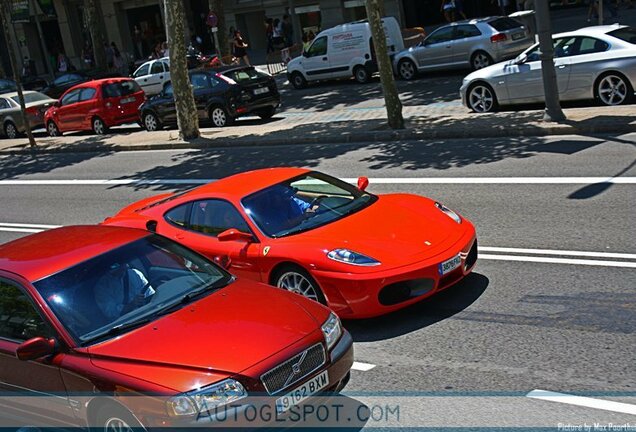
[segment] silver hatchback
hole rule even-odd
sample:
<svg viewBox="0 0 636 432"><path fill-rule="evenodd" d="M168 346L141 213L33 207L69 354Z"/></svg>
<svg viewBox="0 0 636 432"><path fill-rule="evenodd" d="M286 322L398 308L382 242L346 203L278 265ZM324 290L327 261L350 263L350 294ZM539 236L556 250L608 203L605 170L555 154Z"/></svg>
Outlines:
<svg viewBox="0 0 636 432"><path fill-rule="evenodd" d="M435 30L418 45L398 53L394 59L394 70L403 79L409 80L415 78L418 72L435 69L465 68L470 67L474 70L480 69L503 60L513 58L533 44L534 40L522 24L510 17L490 17L450 23Z"/></svg>

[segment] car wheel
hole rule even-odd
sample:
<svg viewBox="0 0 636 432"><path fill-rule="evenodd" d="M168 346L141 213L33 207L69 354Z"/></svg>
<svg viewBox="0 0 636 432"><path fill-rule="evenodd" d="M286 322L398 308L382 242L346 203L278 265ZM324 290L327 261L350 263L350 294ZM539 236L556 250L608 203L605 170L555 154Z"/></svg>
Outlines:
<svg viewBox="0 0 636 432"><path fill-rule="evenodd" d="M307 298L326 305L326 300L316 281L305 270L298 266L286 266L279 271L275 278L275 285L280 288L299 294Z"/></svg>
<svg viewBox="0 0 636 432"><path fill-rule="evenodd" d="M261 110L259 110L258 115L261 119L266 120L271 118L274 116L276 109L275 107L268 107Z"/></svg>
<svg viewBox="0 0 636 432"><path fill-rule="evenodd" d="M143 125L147 131L151 132L156 131L160 129L160 123L157 117L154 113L150 112L146 112L143 116Z"/></svg>
<svg viewBox="0 0 636 432"><path fill-rule="evenodd" d="M49 135L49 136L54 137L60 136L62 135L57 126L53 121L49 121L47 125L47 131Z"/></svg>
<svg viewBox="0 0 636 432"><path fill-rule="evenodd" d="M18 137L19 133L17 129L17 128L13 122L10 121L5 124L4 130L5 136L9 139L14 139Z"/></svg>
<svg viewBox="0 0 636 432"><path fill-rule="evenodd" d="M99 135L103 135L107 133L108 129L106 125L102 119L98 117L95 117L92 121L92 129L95 134Z"/></svg>
<svg viewBox="0 0 636 432"><path fill-rule="evenodd" d="M471 60L471 66L473 70L481 69L489 66L493 64L494 62L491 56L487 53L483 51L477 51L472 55Z"/></svg>
<svg viewBox="0 0 636 432"><path fill-rule="evenodd" d="M408 59L402 59L398 64L398 73L400 77L405 80L410 80L414 79L417 73L417 70L414 62Z"/></svg>
<svg viewBox="0 0 636 432"><path fill-rule="evenodd" d="M355 80L359 83L363 84L369 82L370 78L370 74L366 67L362 66L356 66L353 71L353 75Z"/></svg>
<svg viewBox="0 0 636 432"><path fill-rule="evenodd" d="M290 78L292 86L296 89L301 89L306 87L307 86L307 82L303 75L302 74L298 72L293 72Z"/></svg>
<svg viewBox="0 0 636 432"><path fill-rule="evenodd" d="M231 124L233 119L229 115L223 107L219 106L215 106L210 109L209 113L209 117L215 127L222 127L227 126Z"/></svg>
<svg viewBox="0 0 636 432"><path fill-rule="evenodd" d="M603 105L612 106L620 105L629 103L633 94L633 90L628 80L622 75L618 73L609 73L600 77L597 82L595 88L595 93L597 98Z"/></svg>
<svg viewBox="0 0 636 432"><path fill-rule="evenodd" d="M102 430L105 432L132 432L145 430L143 426L138 422L132 414L123 408L112 406L106 406L99 409L96 419L97 430Z"/></svg>
<svg viewBox="0 0 636 432"><path fill-rule="evenodd" d="M488 84L482 83L477 83L470 87L467 94L467 100L469 108L476 113L485 113L495 111L498 105L496 97L493 90Z"/></svg>

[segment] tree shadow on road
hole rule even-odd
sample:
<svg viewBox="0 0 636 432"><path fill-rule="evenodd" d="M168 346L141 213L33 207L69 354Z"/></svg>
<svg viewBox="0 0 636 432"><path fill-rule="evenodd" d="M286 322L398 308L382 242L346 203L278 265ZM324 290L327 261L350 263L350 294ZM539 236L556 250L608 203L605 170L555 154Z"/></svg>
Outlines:
<svg viewBox="0 0 636 432"><path fill-rule="evenodd" d="M486 276L476 273L472 273L455 285L430 298L398 311L377 318L360 320L352 320L344 322L344 327L351 333L355 342L369 342L390 339L424 328L461 313L476 301L485 291L489 284L489 280Z"/></svg>
<svg viewBox="0 0 636 432"><path fill-rule="evenodd" d="M114 153L113 146L105 143L103 137L93 136L86 140L90 146L95 147L92 151L74 151L78 149L77 144L62 144L57 146L58 152L48 153L38 151L37 149L29 153L6 155L0 155L0 168L0 180L15 179L25 175L38 174L45 174L60 168L76 165L94 158L102 158ZM29 148L26 144L23 148Z"/></svg>

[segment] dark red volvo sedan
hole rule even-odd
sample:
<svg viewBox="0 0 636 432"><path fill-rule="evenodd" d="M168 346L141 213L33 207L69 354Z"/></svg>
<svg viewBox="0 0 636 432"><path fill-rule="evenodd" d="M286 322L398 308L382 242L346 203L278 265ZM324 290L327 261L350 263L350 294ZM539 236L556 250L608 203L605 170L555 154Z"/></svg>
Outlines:
<svg viewBox="0 0 636 432"><path fill-rule="evenodd" d="M106 226L72 226L34 234L0 246L0 394L1 411L29 413L29 424L87 426L119 431L213 424L218 424L220 408L240 412L253 397L262 396L271 401L273 413L283 416L316 397L340 391L348 381L353 359L352 339L330 310L299 295L235 277L200 255L164 237L141 230Z"/></svg>

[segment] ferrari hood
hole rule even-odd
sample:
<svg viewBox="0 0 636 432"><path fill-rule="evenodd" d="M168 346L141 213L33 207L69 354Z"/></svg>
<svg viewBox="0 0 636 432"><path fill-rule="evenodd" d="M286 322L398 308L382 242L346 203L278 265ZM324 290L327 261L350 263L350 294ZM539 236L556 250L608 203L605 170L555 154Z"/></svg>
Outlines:
<svg viewBox="0 0 636 432"><path fill-rule="evenodd" d="M446 250L461 238L468 222L458 224L437 208L432 200L419 196L403 194L381 195L377 202L363 210L335 222L306 233L322 244L328 244L332 248L346 248L369 256L381 262L382 266L375 267L379 270L406 265L425 259ZM365 272L371 271L372 267L365 267Z"/></svg>
<svg viewBox="0 0 636 432"><path fill-rule="evenodd" d="M325 308L325 317L313 317L301 305L301 301L309 301L291 293L254 282L238 280L228 286L163 317L123 335L88 348L93 363L101 367L123 369L131 363L166 367L166 371L175 368L206 370L213 373L235 374L255 365L319 329L329 311Z"/></svg>

